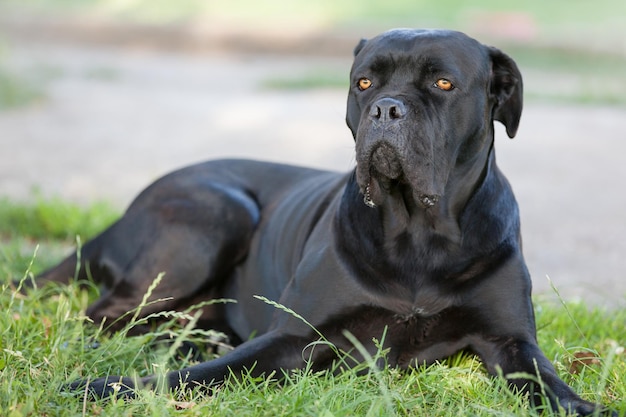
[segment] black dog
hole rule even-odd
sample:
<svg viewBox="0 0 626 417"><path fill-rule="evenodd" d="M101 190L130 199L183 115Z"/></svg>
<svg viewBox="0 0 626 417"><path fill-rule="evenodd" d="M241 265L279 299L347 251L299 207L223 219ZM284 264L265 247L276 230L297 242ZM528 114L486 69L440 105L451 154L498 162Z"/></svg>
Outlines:
<svg viewBox="0 0 626 417"><path fill-rule="evenodd" d="M501 51L483 45L461 33L445 31L393 30L356 46L347 109L347 122L356 141L356 170L343 174L254 161L225 160L202 163L168 174L142 192L119 221L83 247L79 279L90 274L105 287L103 295L87 312L95 320L115 320L138 305L156 275L165 271L163 282L154 290L153 299L171 299L143 309L143 316L158 310L180 309L213 297L235 298L239 303L204 308L202 326L224 330L241 341L257 335L221 358L167 374L170 387L218 384L231 372L253 369L254 375L304 367L303 350L319 337L313 329L293 315L253 297L259 294L300 314L341 351L353 348L343 332L350 332L372 354L377 350L372 338L383 338L389 365L403 368L432 363L464 349L477 353L490 373L538 375L546 393L531 379L510 378L511 385L529 392L532 403L544 402L586 415L595 412L597 406L578 397L559 377L536 343L530 278L522 256L518 208L508 182L495 164L493 121L502 121L510 138L516 134L522 109L522 79L516 64ZM105 377L88 383L93 396L107 396L114 392L110 382L122 381L122 394L131 395L136 382L129 378ZM67 281L74 273L77 259L74 255L41 276L42 280ZM317 346L312 353L314 369L327 369L337 356L329 346ZM154 378L147 377L138 383L151 386ZM72 388L86 387L79 381Z"/></svg>

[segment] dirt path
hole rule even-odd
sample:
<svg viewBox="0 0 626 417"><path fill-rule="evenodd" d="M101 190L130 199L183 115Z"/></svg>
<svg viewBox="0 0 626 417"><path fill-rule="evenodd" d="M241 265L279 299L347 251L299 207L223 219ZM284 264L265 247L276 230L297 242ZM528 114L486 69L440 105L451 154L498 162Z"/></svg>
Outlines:
<svg viewBox="0 0 626 417"><path fill-rule="evenodd" d="M330 70L349 72L349 58L335 58L235 55L189 55L28 43L12 43L9 65L19 71L47 73L46 99L34 105L0 113L0 195L28 199L34 186L47 195L59 195L82 203L105 198L122 207L147 183L169 170L201 160L227 156L252 157L348 171L354 164L352 139L344 121L345 92L336 90L302 91L271 91L260 87L264 80ZM626 139L626 111L622 108L560 106L530 102L526 107L518 137L510 142L500 129L497 144L499 164L512 183L521 206L525 252L534 280L536 293L550 293L547 274L565 298L581 298L593 303L626 306Z"/></svg>

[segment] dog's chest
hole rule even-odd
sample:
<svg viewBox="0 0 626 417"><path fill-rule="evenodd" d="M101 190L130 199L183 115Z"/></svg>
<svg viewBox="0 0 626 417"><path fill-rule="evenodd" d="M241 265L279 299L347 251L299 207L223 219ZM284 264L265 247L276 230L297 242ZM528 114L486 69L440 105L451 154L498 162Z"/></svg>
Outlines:
<svg viewBox="0 0 626 417"><path fill-rule="evenodd" d="M442 291L435 286L424 286L414 290L403 286L399 288L393 288L397 291L391 291L385 295L378 297L378 302L380 306L392 311L398 321L408 321L414 318L422 318L436 315L437 314L453 305L454 298L443 294Z"/></svg>

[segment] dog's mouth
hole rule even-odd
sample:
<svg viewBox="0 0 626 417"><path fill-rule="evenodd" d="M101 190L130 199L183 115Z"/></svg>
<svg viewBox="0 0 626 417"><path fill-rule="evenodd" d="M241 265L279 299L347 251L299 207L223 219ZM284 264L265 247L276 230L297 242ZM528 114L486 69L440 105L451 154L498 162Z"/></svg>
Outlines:
<svg viewBox="0 0 626 417"><path fill-rule="evenodd" d="M357 166L357 180L364 197L364 203L371 208L383 204L387 198L402 198L407 206L411 203L406 200L412 200L424 209L428 209L434 207L440 199L440 195L432 190L435 187L429 186L427 177L422 166L417 166L413 163L407 163L406 160L411 158L403 157L390 145L386 143L380 143L370 152L368 157L361 158Z"/></svg>
<svg viewBox="0 0 626 417"><path fill-rule="evenodd" d="M382 203L382 198L372 197L378 195L386 195L397 194L403 198L406 204L406 194L402 189L408 187L408 185L400 181L394 180L387 180L387 181L371 177L362 191L363 195L363 202L369 207L374 208ZM428 209L435 206L439 200L439 195L431 195L422 193L417 196L416 200L422 208ZM377 204L374 199L379 202Z"/></svg>

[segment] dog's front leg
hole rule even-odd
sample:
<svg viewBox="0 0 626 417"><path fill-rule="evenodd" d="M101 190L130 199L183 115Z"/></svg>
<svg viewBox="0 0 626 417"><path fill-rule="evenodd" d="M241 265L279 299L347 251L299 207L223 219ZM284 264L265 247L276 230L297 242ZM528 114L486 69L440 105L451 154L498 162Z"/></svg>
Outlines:
<svg viewBox="0 0 626 417"><path fill-rule="evenodd" d="M197 387L210 388L223 382L232 373L235 377L249 372L251 376L266 376L275 371L303 368L306 364L304 350L311 340L306 337L282 334L277 331L272 331L246 342L222 357L180 370L168 372L165 381L169 389L174 390L179 388L190 389ZM119 398L134 398L137 389L144 388L153 389L159 386L159 379L155 376L150 376L139 379L128 377L108 376L91 381L87 380L80 380L68 385L67 390L78 392L87 392L90 398L105 398L111 396L115 396Z"/></svg>
<svg viewBox="0 0 626 417"><path fill-rule="evenodd" d="M305 337L281 334L277 331L272 331L246 342L222 357L180 370L170 372L167 376L168 386L173 389L181 387L192 388L196 386L209 387L222 383L228 375L239 376L243 373L249 373L252 377L267 376L273 372L280 372L281 370L300 369L306 365L304 351L307 345L311 340Z"/></svg>
<svg viewBox="0 0 626 417"><path fill-rule="evenodd" d="M487 340L483 339L471 346L482 359L488 371L494 375L502 374L510 384L523 392L528 392L530 401L534 407L539 406L547 402L552 409L557 411L560 406L569 412L584 416L589 415L598 415L615 416L618 415L602 406L583 400L563 381L559 378L553 366L534 341L525 340L512 337L500 337Z"/></svg>

